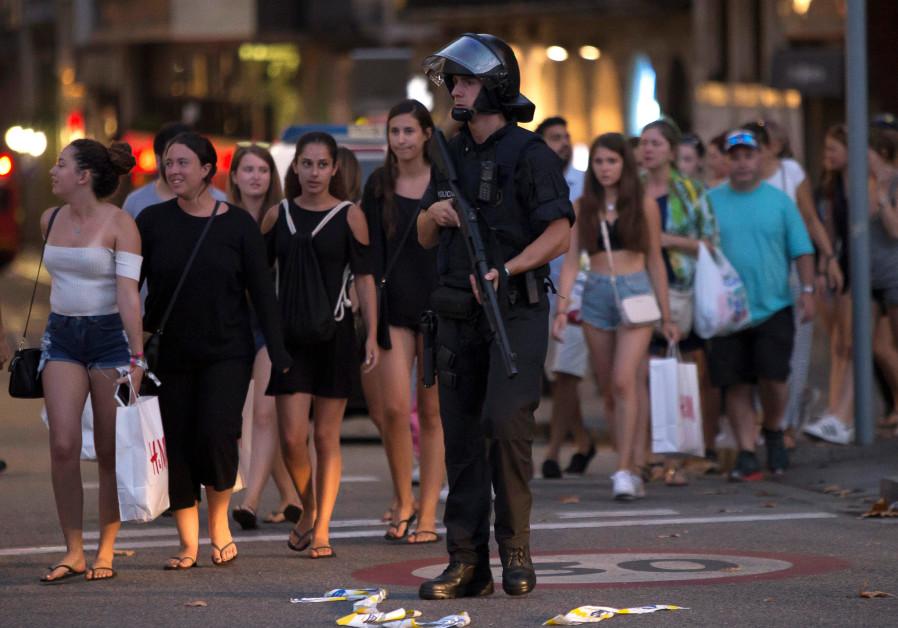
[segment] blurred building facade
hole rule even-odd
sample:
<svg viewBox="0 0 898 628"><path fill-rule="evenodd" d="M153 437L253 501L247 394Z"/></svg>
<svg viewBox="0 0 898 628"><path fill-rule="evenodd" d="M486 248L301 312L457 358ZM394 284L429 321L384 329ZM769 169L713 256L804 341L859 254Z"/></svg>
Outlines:
<svg viewBox="0 0 898 628"><path fill-rule="evenodd" d="M603 131L633 132L663 112L706 138L743 121L765 114L787 123L798 155L817 156L824 127L843 118L844 0L393 0L0 0L0 52L13 63L0 64L0 127L23 124L45 129L50 140L46 156L30 163L29 194L34 205L46 206L41 178L58 150L74 137L86 135L106 141L130 131L152 132L169 119L189 121L204 133L233 140L271 140L292 123L382 121L391 104L411 93L431 105L439 122L449 110L448 97L422 80L419 63L425 56L464 31L492 32L512 43L522 66L522 89L537 105L536 121L557 113L568 118L574 140L584 144ZM898 23L898 1L869 0L871 104L874 110L896 109L897 96L891 61L894 24Z"/></svg>

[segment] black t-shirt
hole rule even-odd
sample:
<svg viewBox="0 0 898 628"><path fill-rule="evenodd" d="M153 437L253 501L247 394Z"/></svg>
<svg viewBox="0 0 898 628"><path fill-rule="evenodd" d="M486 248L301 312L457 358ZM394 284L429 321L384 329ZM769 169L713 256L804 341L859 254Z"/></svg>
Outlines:
<svg viewBox="0 0 898 628"><path fill-rule="evenodd" d="M163 334L160 349L160 369L165 370L189 369L200 363L230 359L252 359L255 351L250 325L250 308L246 296L248 291L259 320L273 365L279 369L287 368L291 361L284 345L273 284L266 258L265 245L256 223L247 212L227 203L227 208L221 206L200 248L175 302ZM147 281L148 293L145 306L144 326L147 331L155 331L159 325L191 252L209 218L192 216L181 209L175 199L146 208L136 220L142 240L143 263L140 281Z"/></svg>
<svg viewBox="0 0 898 628"><path fill-rule="evenodd" d="M449 142L449 151L459 176L461 192L478 211L481 233L492 264L498 266L515 256L541 235L550 223L563 217L574 223L574 212L569 197L569 189L564 178L562 162L541 138L511 122L495 132L480 145L475 142L466 124ZM469 289L470 264L464 241L457 229L445 228L440 230L438 257L438 271L441 283L463 289ZM497 164L496 184L499 191L496 202L492 204L477 201L482 175L482 163L494 160ZM422 209L444 196L437 191L444 189L438 171L434 168L431 184L421 202ZM506 172L507 167L502 164L510 158L514 160L514 172ZM519 153L509 154L508 146L522 146ZM494 259L499 254L504 259Z"/></svg>
<svg viewBox="0 0 898 628"><path fill-rule="evenodd" d="M363 194L362 208L367 218L371 240L371 250L376 282L380 282L387 266L397 253L400 243L402 247L390 272L384 289L388 305L388 325L417 329L422 313L427 309L431 293L437 284L437 274L436 249L424 249L418 241L416 224L421 199L412 199L397 195L393 196L392 228L388 229L385 223L383 197L378 195L379 178L383 172L380 168L369 177Z"/></svg>

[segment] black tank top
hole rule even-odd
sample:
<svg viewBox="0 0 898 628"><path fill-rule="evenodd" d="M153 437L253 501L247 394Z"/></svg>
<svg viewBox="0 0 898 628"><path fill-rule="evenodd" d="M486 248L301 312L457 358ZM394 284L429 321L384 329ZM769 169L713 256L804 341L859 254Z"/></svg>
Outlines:
<svg viewBox="0 0 898 628"><path fill-rule="evenodd" d="M608 230L608 237L612 252L613 251L623 249L617 230L617 219L613 222L608 222L606 219L604 222ZM601 226L599 226L598 241L598 245L597 252L605 252L604 239L601 232Z"/></svg>

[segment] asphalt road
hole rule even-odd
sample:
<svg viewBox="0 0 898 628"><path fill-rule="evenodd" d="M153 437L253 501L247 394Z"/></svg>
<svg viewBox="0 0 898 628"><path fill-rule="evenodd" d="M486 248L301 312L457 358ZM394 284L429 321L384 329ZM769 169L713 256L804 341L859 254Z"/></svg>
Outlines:
<svg viewBox="0 0 898 628"><path fill-rule="evenodd" d="M609 619L613 626L898 626L898 598L863 599L860 591L882 591L898 596L898 520L859 519L877 495L879 478L898 474L898 439L884 440L869 448L801 445L793 469L782 481L734 485L717 476L696 476L688 487L676 488L650 483L646 499L625 505L611 501L609 475L614 465L614 455L604 448L583 478L534 479L533 546L540 584L525 598L511 598L499 591L490 598L441 602L417 600L417 582L440 569L446 560L442 545L398 546L381 540L385 528L377 520L390 498L389 476L380 445L355 437L344 446L344 475L332 536L337 559L313 561L286 549L287 526L267 525L252 533L234 532L240 554L233 566L211 567L207 539L200 550L200 568L182 573L165 572L160 568L177 544L172 519L161 518L147 525L124 524L117 546L134 554L117 558L118 578L93 584L79 579L54 588L40 585L37 577L63 553L50 484L47 434L38 417L40 402L13 400L0 392L0 456L10 464L0 480L0 626L328 626L350 611L350 603L292 604L290 598L317 596L334 587L386 587L390 594L382 609L415 608L428 620L464 610L470 612L473 626L537 626L552 616L586 604L621 608L652 604L675 604L689 609ZM85 527L90 545L97 529L95 467L84 462ZM366 419L351 419L345 423L345 434L357 436L366 431ZM13 288L19 296L26 286L0 281L4 306ZM270 486L260 512L275 506ZM6 373L0 375L0 389L6 389ZM541 445L537 445L535 459L542 461ZM200 600L207 606L186 606Z"/></svg>

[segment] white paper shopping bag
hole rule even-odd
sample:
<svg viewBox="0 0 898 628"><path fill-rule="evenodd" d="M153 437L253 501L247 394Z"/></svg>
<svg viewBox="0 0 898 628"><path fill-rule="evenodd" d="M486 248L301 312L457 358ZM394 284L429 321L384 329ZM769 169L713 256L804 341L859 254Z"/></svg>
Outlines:
<svg viewBox="0 0 898 628"><path fill-rule="evenodd" d="M650 394L652 437L652 453L686 454L698 456L704 456L704 447L700 401L698 386L697 369L694 364L679 362L677 357L650 359Z"/></svg>
<svg viewBox="0 0 898 628"><path fill-rule="evenodd" d="M119 400L116 417L116 475L120 517L122 521L148 522L153 520L169 507L168 480L168 462L158 398L154 396L142 396L135 403L126 406Z"/></svg>

